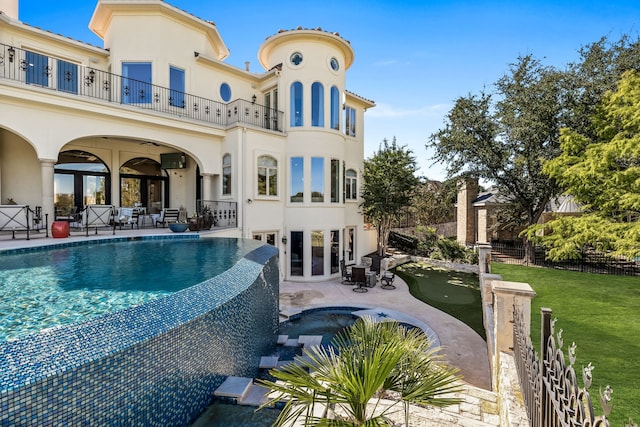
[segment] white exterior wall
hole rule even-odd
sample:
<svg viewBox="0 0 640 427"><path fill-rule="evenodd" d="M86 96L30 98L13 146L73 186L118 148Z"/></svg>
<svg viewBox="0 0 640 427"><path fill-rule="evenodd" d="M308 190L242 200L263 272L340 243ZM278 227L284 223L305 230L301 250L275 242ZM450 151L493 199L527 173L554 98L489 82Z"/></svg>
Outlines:
<svg viewBox="0 0 640 427"><path fill-rule="evenodd" d="M19 203L40 206L53 218L53 179L50 168L62 151L77 150L90 153L104 162L110 173L111 204L120 205L120 167L133 158L145 158L159 162L162 153L183 152L187 160L186 169L168 169L169 196L164 202L166 207L185 206L191 214L198 199L236 202L238 228L224 233L251 238L257 233L273 233L281 254L281 277L295 280L325 280L341 273L331 273L330 231L339 230L341 259L345 252L345 234L350 227L355 230L355 262L375 249L375 230L365 230L358 200L344 202L344 170L356 170L360 187L364 152L364 111L374 106L373 102L345 92L346 73L353 60L353 51L347 42L338 36L321 30L292 30L268 38L259 49L260 63L266 71L257 74L222 63L228 52L215 27L161 1L144 2L98 3L89 27L103 38L106 50L24 25L18 21L0 20L0 55L7 55L9 46L49 56L51 65L57 59L121 76L123 62L151 62L153 85L169 88L169 66L185 70L185 93L222 103L219 86L225 82L232 88L231 100L244 100L242 105L262 104L266 93L278 89L277 109L284 112L280 122L281 131L263 128L250 123L234 123L226 126L167 113L56 90L56 67L52 67L52 86L42 88L10 75L0 67L0 204L10 197ZM257 157L266 153L278 160L278 195L271 197L260 196L257 187ZM302 231L304 235L304 272L303 276L289 277L290 231ZM304 203L290 202L290 157L304 157ZM300 80L304 89L304 126L290 128L290 84ZM324 202L311 202L311 160L314 156L324 158ZM315 231L324 231L324 275L311 274L311 233ZM311 126L311 85L320 81L324 89L324 127ZM330 91L335 84L340 94L340 130L330 129L331 112ZM344 132L343 102L357 111L356 137L347 137ZM222 194L222 157L231 154L232 175L231 194ZM339 202L331 202L331 159L340 163ZM300 51L304 56L301 66L292 66L288 59L294 51ZM202 195L196 193L198 171L203 178ZM331 70L330 61L334 57L341 63L338 71Z"/></svg>

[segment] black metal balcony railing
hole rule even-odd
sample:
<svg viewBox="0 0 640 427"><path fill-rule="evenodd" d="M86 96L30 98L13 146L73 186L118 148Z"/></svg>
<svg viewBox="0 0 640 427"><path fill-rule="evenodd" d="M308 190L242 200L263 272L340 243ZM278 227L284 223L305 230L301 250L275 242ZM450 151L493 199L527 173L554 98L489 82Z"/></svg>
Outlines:
<svg viewBox="0 0 640 427"><path fill-rule="evenodd" d="M70 94L146 109L225 126L241 123L282 132L283 112L246 100L238 99L227 103L223 103L92 68L79 65L51 57L6 45L0 43L0 79L6 79Z"/></svg>

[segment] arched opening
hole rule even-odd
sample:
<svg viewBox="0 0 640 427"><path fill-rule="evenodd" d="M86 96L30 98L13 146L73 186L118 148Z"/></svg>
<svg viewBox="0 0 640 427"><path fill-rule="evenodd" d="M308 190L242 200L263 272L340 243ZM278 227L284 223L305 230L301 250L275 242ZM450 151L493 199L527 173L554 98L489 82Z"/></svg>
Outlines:
<svg viewBox="0 0 640 427"><path fill-rule="evenodd" d="M78 150L70 150L59 154L57 163L54 167L54 203L56 218L63 217L72 218L74 214L89 204L111 204L110 181L111 177L109 169L103 161L91 153Z"/></svg>
<svg viewBox="0 0 640 427"><path fill-rule="evenodd" d="M120 207L144 207L149 214L158 214L165 205L164 201L168 200L169 192L169 180L168 175L158 162L147 158L133 158L120 167Z"/></svg>

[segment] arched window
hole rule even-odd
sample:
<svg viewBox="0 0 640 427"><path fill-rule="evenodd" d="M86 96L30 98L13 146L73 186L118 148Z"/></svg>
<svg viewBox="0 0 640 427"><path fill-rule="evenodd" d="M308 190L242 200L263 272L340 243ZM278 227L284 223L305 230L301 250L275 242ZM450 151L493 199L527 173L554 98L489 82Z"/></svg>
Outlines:
<svg viewBox="0 0 640 427"><path fill-rule="evenodd" d="M324 125L324 89L322 84L318 82L314 82L311 89L312 93L312 126L323 127Z"/></svg>
<svg viewBox="0 0 640 427"><path fill-rule="evenodd" d="M336 86L332 86L331 91L331 101L330 99L331 105L331 128L339 131L340 125L340 100L339 91Z"/></svg>
<svg viewBox="0 0 640 427"><path fill-rule="evenodd" d="M86 204L111 204L111 198L110 171L104 162L92 153L76 150L70 150L59 154L58 161L54 167L54 205L57 216L70 216L81 210Z"/></svg>
<svg viewBox="0 0 640 427"><path fill-rule="evenodd" d="M277 160L270 156L264 155L258 157L257 164L258 173L257 174L257 179L258 195L269 196L277 196L278 181L277 180L278 175L277 166Z"/></svg>
<svg viewBox="0 0 640 427"><path fill-rule="evenodd" d="M222 190L222 194L226 195L230 195L232 191L231 188L232 178L231 155L226 153L223 157L222 165L223 175Z"/></svg>
<svg viewBox="0 0 640 427"><path fill-rule="evenodd" d="M291 127L303 126L303 87L302 83L298 82L294 82L291 86L290 101Z"/></svg>
<svg viewBox="0 0 640 427"><path fill-rule="evenodd" d="M357 173L352 169L348 169L345 174L345 198L348 200L357 200Z"/></svg>

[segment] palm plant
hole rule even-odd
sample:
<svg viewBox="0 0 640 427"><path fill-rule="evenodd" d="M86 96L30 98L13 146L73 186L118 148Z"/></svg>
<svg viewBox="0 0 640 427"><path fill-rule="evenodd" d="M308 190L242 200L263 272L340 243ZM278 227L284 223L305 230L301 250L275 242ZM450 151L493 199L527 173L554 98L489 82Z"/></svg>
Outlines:
<svg viewBox="0 0 640 427"><path fill-rule="evenodd" d="M350 327L338 333L332 342L333 347L326 348L319 346L303 350L303 357L278 369L269 371L276 381L259 380L272 390L272 399L262 406L270 406L279 401L284 401L285 405L274 425L281 426L291 425L297 420L303 420L306 426L388 426L393 424L387 417L399 404L403 404L405 424L409 425L409 403L436 406L446 406L460 402L450 394L459 390L457 382L460 378L457 369L446 366L438 348L431 348L429 339L418 329L406 329L396 321L388 320L377 322L372 317L365 317L358 320ZM393 404L381 405L381 400L391 398Z"/></svg>

